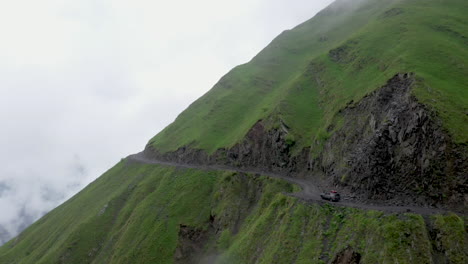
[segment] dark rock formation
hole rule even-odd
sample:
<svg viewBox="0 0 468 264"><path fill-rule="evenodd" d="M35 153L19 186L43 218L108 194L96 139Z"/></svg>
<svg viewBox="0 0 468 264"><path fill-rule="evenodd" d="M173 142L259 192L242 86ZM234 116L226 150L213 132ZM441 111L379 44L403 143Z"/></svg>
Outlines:
<svg viewBox="0 0 468 264"><path fill-rule="evenodd" d="M342 251L338 253L334 260L333 259L332 264L359 264L361 259L361 255L353 250L351 247L348 247Z"/></svg>
<svg viewBox="0 0 468 264"><path fill-rule="evenodd" d="M179 237L178 246L174 255L175 263L194 263L201 258L201 254L204 246L208 240L209 236L208 231L198 229L184 225L180 225L179 230Z"/></svg>
<svg viewBox="0 0 468 264"><path fill-rule="evenodd" d="M235 235L238 233L242 225L255 206L257 206L264 191L264 186L262 181L254 177L250 177L243 173L237 173L225 178L219 187L219 191L216 202L222 203L226 208L217 212L222 212L222 214L216 215L216 210L213 210L207 220L208 227L204 229L198 228L183 224L179 224L179 234L177 247L174 256L174 262L179 264L188 263L193 263L212 264L217 263L218 256L222 255L224 248L218 247L215 249L211 247L215 241L218 241L223 231L229 230L230 234ZM223 204L227 200L235 201L231 204Z"/></svg>
<svg viewBox="0 0 468 264"><path fill-rule="evenodd" d="M467 206L468 196L467 149L463 146L456 146L438 121L435 114L420 103L416 99L411 93L411 88L414 81L413 75L405 74L399 74L390 80L386 85L365 97L358 104L349 106L340 113L344 119L344 126L334 133L326 143L318 165L332 180L335 185L349 186L353 192L374 200L382 200L397 199L401 201L407 200L421 204L429 204L433 205L444 204Z"/></svg>
<svg viewBox="0 0 468 264"><path fill-rule="evenodd" d="M325 175L329 185L339 186L361 199L390 202L394 204L410 204L439 206L462 209L468 207L468 147L454 143L449 135L444 129L435 113L417 101L410 91L416 79L412 74L396 74L386 85L366 96L359 103L351 103L339 113L344 121L343 127L333 130L332 136L324 143L323 152L316 158L309 157L309 148L305 148L297 155L291 154L292 144L287 139L287 128L266 129L263 121L257 122L248 133L243 141L228 149L220 149L211 155L201 150L197 150L186 146L170 153L160 153L149 145L145 148L145 156L159 160L200 165L224 165L242 168L255 168L259 171L274 172L292 175L310 177L314 175Z"/></svg>
<svg viewBox="0 0 468 264"><path fill-rule="evenodd" d="M150 145L145 148L145 156L160 160L181 163L185 163L203 165L227 165L242 168L257 168L262 171L275 172L279 172L287 174L294 174L307 168L308 160L309 148L304 148L299 155L292 155L291 152L292 145L286 140L287 132L282 129L266 129L263 122L259 121L250 130L243 141L228 149L222 148L218 150L212 155L208 155L205 151L193 149L189 147L183 147L174 152L161 154Z"/></svg>

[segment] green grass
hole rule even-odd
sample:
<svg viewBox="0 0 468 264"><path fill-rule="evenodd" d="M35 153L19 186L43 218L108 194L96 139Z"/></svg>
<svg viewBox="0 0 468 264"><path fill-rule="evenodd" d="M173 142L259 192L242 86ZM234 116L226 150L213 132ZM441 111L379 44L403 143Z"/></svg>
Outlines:
<svg viewBox="0 0 468 264"><path fill-rule="evenodd" d="M465 227L466 223L458 216L454 214L444 216L440 215L434 217L435 223L435 227L440 235L439 234L439 239L436 243L440 246L446 249L445 254L449 260L453 263L464 263L468 262L468 239Z"/></svg>
<svg viewBox="0 0 468 264"><path fill-rule="evenodd" d="M260 209L248 219L244 228L236 237L232 245L223 257L227 263L255 263L260 259L259 263L311 263L320 263L322 256L326 256L326 260L332 260L335 255L346 247L351 246L362 255L362 263L432 263L431 248L424 221L421 216L409 214L401 217L393 215L385 215L379 212L371 211L367 212L354 209L342 209L328 206L322 207L315 205L305 205L292 198L289 198L279 195L268 208ZM456 239L457 243L463 244L463 239ZM327 241L328 249L325 249L324 241ZM464 263L458 260L453 263Z"/></svg>
<svg viewBox="0 0 468 264"><path fill-rule="evenodd" d="M308 204L288 196L283 193L297 191L297 187L286 182L266 177L241 174L230 172L215 172L150 165L126 164L124 160L71 199L48 214L0 249L0 263L174 263L174 256L179 243L179 226L183 225L198 230L205 230L208 235L203 251L205 255L219 255L218 263L317 263L333 259L336 254L347 246L351 246L362 255L362 263L431 263L431 245L437 242L452 263L465 263L467 247L465 221L456 215L437 216L431 220L436 229L440 242L430 240L423 217L416 215L385 215L381 212ZM211 222L212 217L216 218L214 226Z"/></svg>
<svg viewBox="0 0 468 264"><path fill-rule="evenodd" d="M398 72L415 72L420 79L418 85L414 91L414 95L422 102L435 110L442 119L446 128L452 135L455 142L464 143L468 142L468 117L466 113L468 102L468 90L465 86L468 82L468 68L462 65L468 65L468 53L467 44L460 41L458 35L444 33L434 29L438 26L448 24L447 30L451 28L460 33L468 36L468 25L453 22L462 19L468 8L467 3L462 1L425 1L413 0L395 4L393 8L397 8L403 12L395 17L377 17L357 34L340 46L348 48L344 56L351 59L336 63L328 54L314 60L316 64L323 65L325 69L320 75L323 79L324 86L320 89L325 95L321 103L325 106L325 117L327 126L339 110L351 101L357 102L366 94L384 84L386 80Z"/></svg>
<svg viewBox="0 0 468 264"><path fill-rule="evenodd" d="M172 263L174 252L178 244L178 231L181 224L205 231L209 226L209 219L212 214L220 214L227 230L240 218L245 214L244 210L250 206L248 196L255 200L257 186L262 183L263 196L267 197L280 191L292 191L293 187L287 183L269 179L244 175L237 175L230 172L213 172L148 165L127 164L123 161L110 170L97 180L71 199L38 221L16 238L0 248L0 263L56 263L60 262L73 263ZM224 244L230 242L224 234Z"/></svg>
<svg viewBox="0 0 468 264"><path fill-rule="evenodd" d="M296 149L312 145L316 140L322 141L328 137L326 129L334 121L339 110L352 100L356 103L365 95L381 86L397 72L415 72L422 82L413 90L416 97L437 112L456 143L468 143L468 107L468 90L465 86L468 82L468 26L465 15L468 9L468 2L461 0L418 0L396 1L373 0L351 8L340 8L340 3L335 3L312 19L289 31L284 32L250 62L235 68L220 80L213 89L195 102L170 125L149 142L161 152L173 151L185 145L211 153L222 147L230 147L241 141L252 126L259 120L270 120L272 128L278 122L285 122L296 142ZM339 61L331 59L329 51L339 47L346 47Z"/></svg>
<svg viewBox="0 0 468 264"><path fill-rule="evenodd" d="M47 215L29 228L16 239L6 244L0 251L0 263L8 263L14 259L21 259L22 263L55 263L61 259L68 263L127 263L131 260L140 263L169 263L177 243L177 232L180 222L195 227L204 226L210 214L209 197L216 179L216 173L190 170L183 171L157 166L126 166L121 162L91 185L64 204Z"/></svg>
<svg viewBox="0 0 468 264"><path fill-rule="evenodd" d="M179 245L179 227L183 225L207 232L208 236L203 252L219 256L219 263L326 263L347 246L351 246L362 255L362 263L431 263L434 244L438 247L452 263L466 263L468 248L466 220L454 215L434 216L429 224L419 215L386 215L381 212L305 204L284 194L299 188L282 181L229 172L215 172L150 165L127 164L122 161L74 197L42 218L17 237L0 248L0 263L173 263L176 249ZM288 128L287 142L296 151L312 145L312 152L320 151L320 144L330 136L329 125L339 127L343 120L336 113L351 102L358 102L361 98L379 87L398 72L415 72L418 80L413 92L418 99L437 112L455 142L467 144L468 138L468 89L468 52L467 48L468 24L466 17L468 2L461 0L375 0L345 8L339 2L321 12L314 18L279 36L248 64L237 67L221 79L213 89L195 102L168 127L149 142L162 152L175 150L184 145L212 152L222 147L229 147L239 142L257 121L264 120L270 128L285 124ZM430 240L429 231L436 232L437 241ZM213 216L216 220L216 232L210 220ZM435 226L435 231L427 230L427 226Z"/></svg>

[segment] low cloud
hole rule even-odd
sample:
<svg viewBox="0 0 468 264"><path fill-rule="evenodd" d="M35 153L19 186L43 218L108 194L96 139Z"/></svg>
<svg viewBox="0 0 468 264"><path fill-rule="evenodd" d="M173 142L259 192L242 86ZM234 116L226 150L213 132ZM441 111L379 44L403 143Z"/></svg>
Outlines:
<svg viewBox="0 0 468 264"><path fill-rule="evenodd" d="M191 1L161 1L85 0L81 1L63 0L16 0L0 2L0 30L2 37L0 44L0 161L0 211L0 244L8 240L43 215L70 197L127 155L142 150L148 140L172 121L183 109L213 86L218 79L236 65L247 62L279 33L309 18L332 1L287 1L245 0L225 2L211 0Z"/></svg>

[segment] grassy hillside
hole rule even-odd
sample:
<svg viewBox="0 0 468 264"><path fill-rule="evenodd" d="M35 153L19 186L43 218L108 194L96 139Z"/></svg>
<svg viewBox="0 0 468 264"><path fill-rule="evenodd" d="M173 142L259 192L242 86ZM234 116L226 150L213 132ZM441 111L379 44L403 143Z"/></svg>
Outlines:
<svg viewBox="0 0 468 264"><path fill-rule="evenodd" d="M258 120L269 119L272 127L283 121L289 128L291 136L298 143L296 147L300 148L311 145L314 140L321 140L327 137L326 129L333 121L338 111L352 101L356 102L366 94L378 88L397 72L414 72L422 79L414 93L420 101L436 110L456 143L468 143L468 117L468 90L466 86L468 82L468 22L466 18L468 3L462 0L384 0L350 1L341 0L336 2L310 20L289 31L284 32L250 62L234 69L220 80L213 89L195 102L169 126L149 142L161 152L172 151L185 145L212 152L219 148L232 146L241 140Z"/></svg>
<svg viewBox="0 0 468 264"><path fill-rule="evenodd" d="M365 263L468 263L468 219L454 214L427 216L412 214L389 214L301 201L286 194L298 190L297 186L264 176L230 172L178 168L169 166L139 164L130 160L123 160L71 199L42 218L18 236L0 248L0 263L214 263L329 263L346 250L350 250ZM196 101L169 126L150 141L151 146L162 152L168 152L186 146L212 153L220 148L233 146L244 138L247 132L261 119L266 128L287 127L286 144L297 151L330 138L333 128L345 127L338 113L345 107L353 105L399 72L414 72L417 80L412 92L416 98L439 115L445 128L459 146L468 143L468 18L468 2L464 0L339 0L308 21L289 31L285 31L249 63L237 67L221 79L212 90ZM453 185L459 189L460 197L466 200L462 179ZM432 182L428 182L431 194L439 190ZM447 164L460 163L457 156ZM338 165L349 166L347 159ZM340 161L335 157L330 162Z"/></svg>
<svg viewBox="0 0 468 264"><path fill-rule="evenodd" d="M432 263L433 256L439 253L453 263L466 263L468 245L465 220L455 215L438 216L425 220L420 215L385 215L381 212L305 204L282 193L293 191L296 187L281 181L258 176L237 174L230 172L214 172L150 165L128 164L124 161L117 165L73 198L44 217L26 230L18 237L0 248L0 263L191 263L207 258L216 259L218 263L325 263L332 260L337 253L349 246L362 256L362 263Z"/></svg>
<svg viewBox="0 0 468 264"><path fill-rule="evenodd" d="M166 167L145 165L126 165L122 161L93 183L71 199L35 223L18 237L0 248L0 263L32 263L168 263L172 260L177 243L179 224L204 229L212 211L223 210L230 214L235 214L233 202L242 204L243 197L221 200L219 196L228 194L220 194L220 186L226 178L230 180L231 174L170 168ZM266 195L291 188L288 184L267 180L263 189ZM228 192L234 192L236 182L233 178L230 188ZM254 181L262 181L261 177Z"/></svg>

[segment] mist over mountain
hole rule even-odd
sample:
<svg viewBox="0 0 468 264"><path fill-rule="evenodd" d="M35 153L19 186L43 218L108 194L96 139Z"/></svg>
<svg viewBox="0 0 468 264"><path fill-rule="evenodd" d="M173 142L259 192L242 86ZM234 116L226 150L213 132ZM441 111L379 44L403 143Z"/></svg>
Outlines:
<svg viewBox="0 0 468 264"><path fill-rule="evenodd" d="M148 139L175 119L178 113L209 89L220 76L236 65L248 61L280 32L309 18L332 1L254 1L243 0L231 3L203 0L195 2L183 1L184 10L180 10L180 3L141 0L135 1L93 1L20 0L0 2L0 30L2 34L0 45L0 124L0 158L6 162L0 168L0 182L9 187L0 197L0 226L9 232L8 238L16 236L30 219L23 219L22 210L36 220L74 195L122 158L141 149Z"/></svg>
<svg viewBox="0 0 468 264"><path fill-rule="evenodd" d="M0 248L0 262L11 263L386 263L466 263L468 259L468 86L468 20L468 2L461 0L337 0L308 20L290 30L284 31L247 63L235 67L225 75L207 92L182 111L172 123L152 137L140 152L127 156L74 196L42 217ZM55 201L65 197L52 186L41 192L44 201ZM21 208L18 213L25 222L15 225L21 229L36 216ZM0 183L0 196L10 193L16 188L9 181ZM84 174L89 170L87 165L73 167L75 173ZM10 231L0 228L0 235ZM178 78L186 78L182 70Z"/></svg>

